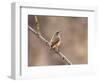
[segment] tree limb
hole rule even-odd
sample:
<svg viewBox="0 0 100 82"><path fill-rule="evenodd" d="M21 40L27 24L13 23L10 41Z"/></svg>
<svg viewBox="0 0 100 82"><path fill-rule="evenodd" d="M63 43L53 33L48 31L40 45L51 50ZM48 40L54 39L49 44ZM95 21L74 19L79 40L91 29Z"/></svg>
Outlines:
<svg viewBox="0 0 100 82"><path fill-rule="evenodd" d="M38 35L39 40L40 39L44 42L45 42L48 47L51 48L50 42L46 40L43 36L32 28L33 27L28 26L29 30L31 30L37 37ZM61 57L66 63L66 64L71 65L72 64L69 60L69 59L64 56L63 53L55 49L52 50Z"/></svg>

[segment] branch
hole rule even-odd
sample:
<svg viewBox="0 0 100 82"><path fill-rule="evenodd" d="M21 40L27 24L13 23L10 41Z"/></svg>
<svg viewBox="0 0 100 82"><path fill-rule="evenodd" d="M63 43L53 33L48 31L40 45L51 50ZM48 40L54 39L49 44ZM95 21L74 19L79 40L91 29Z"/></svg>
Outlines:
<svg viewBox="0 0 100 82"><path fill-rule="evenodd" d="M28 26L29 30L31 30L37 37L38 35L38 38L42 40L44 42L45 42L48 47L51 48L50 42L46 40L43 36L32 28L33 27ZM69 60L69 59L64 56L62 52L58 51L55 49L52 50L61 57L66 63L66 64L71 65L72 64Z"/></svg>
<svg viewBox="0 0 100 82"><path fill-rule="evenodd" d="M38 16L33 16L35 17L36 27L37 32L40 33L39 22L38 18L36 17Z"/></svg>

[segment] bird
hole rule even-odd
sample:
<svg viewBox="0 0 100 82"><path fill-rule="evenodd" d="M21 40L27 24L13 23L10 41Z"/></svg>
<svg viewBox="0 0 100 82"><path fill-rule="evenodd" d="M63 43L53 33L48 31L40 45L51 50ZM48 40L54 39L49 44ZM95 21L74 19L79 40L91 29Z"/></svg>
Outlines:
<svg viewBox="0 0 100 82"><path fill-rule="evenodd" d="M57 49L58 52L59 48L59 47L61 43L60 31L57 31L52 37L50 42L51 46L51 49Z"/></svg>

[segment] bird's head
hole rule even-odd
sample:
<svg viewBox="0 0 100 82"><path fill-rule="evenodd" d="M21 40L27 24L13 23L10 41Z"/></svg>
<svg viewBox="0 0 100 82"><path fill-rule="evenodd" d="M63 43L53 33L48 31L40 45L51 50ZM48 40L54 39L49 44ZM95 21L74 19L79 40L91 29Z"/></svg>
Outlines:
<svg viewBox="0 0 100 82"><path fill-rule="evenodd" d="M59 35L61 31L57 31L59 32L56 32L56 35Z"/></svg>

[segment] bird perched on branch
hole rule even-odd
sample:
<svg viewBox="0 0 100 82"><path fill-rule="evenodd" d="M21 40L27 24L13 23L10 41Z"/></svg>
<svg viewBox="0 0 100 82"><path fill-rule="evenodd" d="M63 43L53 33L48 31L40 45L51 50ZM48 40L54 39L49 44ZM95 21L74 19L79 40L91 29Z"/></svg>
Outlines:
<svg viewBox="0 0 100 82"><path fill-rule="evenodd" d="M51 49L55 49L59 50L59 48L61 41L60 32L61 31L57 32L52 36L50 43L51 45Z"/></svg>

